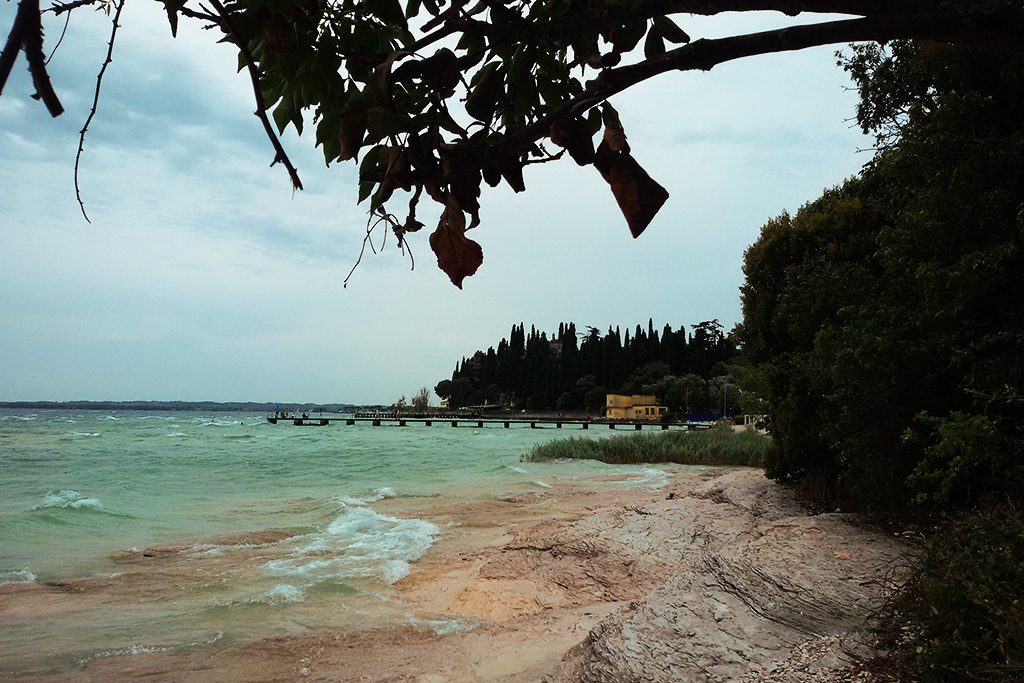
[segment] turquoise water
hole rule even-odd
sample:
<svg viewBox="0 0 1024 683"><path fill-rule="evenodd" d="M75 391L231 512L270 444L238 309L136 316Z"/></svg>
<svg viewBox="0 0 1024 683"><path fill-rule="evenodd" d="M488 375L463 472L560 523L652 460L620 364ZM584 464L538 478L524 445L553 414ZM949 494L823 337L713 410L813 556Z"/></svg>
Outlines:
<svg viewBox="0 0 1024 683"><path fill-rule="evenodd" d="M367 499L380 496L479 495L501 496L543 487L544 477L575 476L605 469L597 463L547 465L519 463L520 456L535 444L568 434L570 430L532 429L366 426L295 427L289 424L271 425L257 414L116 412L0 411L0 573L0 580L11 573L28 571L43 580L102 570L111 551L197 536L270 528L306 527L329 522L344 498Z"/></svg>
<svg viewBox="0 0 1024 683"><path fill-rule="evenodd" d="M40 411L0 411L0 582L8 593L18 585L89 576L121 576L126 570L124 558L142 555L138 550L166 543L188 548L196 564L136 572L114 604L106 604L103 591L68 615L55 608L54 616L0 617L0 633L9 654L0 654L0 672L55 672L100 653L119 653L126 647L161 649L252 638L312 628L345 626L346 619L393 618L387 592L446 531L433 522L410 515L377 513L372 503L387 497L392 504L438 496L462 499L502 497L627 471L657 480L658 469L614 467L595 462L521 463L519 457L537 443L580 432L573 430L486 427L333 425L319 428L268 424L261 414ZM289 538L260 544L209 541L218 535L285 529ZM46 639L50 652L40 654L39 641ZM203 581L182 575L205 571ZM13 594L19 600L36 599L26 592ZM400 615L412 620L431 615Z"/></svg>

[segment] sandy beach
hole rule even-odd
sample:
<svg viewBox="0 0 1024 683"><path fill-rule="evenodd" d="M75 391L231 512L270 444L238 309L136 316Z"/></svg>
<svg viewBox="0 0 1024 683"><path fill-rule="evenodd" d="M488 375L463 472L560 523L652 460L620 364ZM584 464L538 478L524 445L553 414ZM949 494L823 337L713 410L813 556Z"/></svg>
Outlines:
<svg viewBox="0 0 1024 683"><path fill-rule="evenodd" d="M901 538L885 534L843 514L808 515L788 490L767 480L755 469L677 468L665 486L589 491L568 486L496 500L454 500L438 497L378 501L375 511L430 520L443 530L436 543L395 586L393 612L430 616L401 623L368 623L233 644L198 642L194 648L169 652L130 649L79 662L74 671L40 671L26 681L96 681L142 679L153 681L580 681L832 681L873 679L850 665L851 657L868 647L864 624L891 588L892 572L911 549ZM240 570L258 552L263 560L288 532L269 530L204 541L244 548L236 553L197 555L196 540L127 552L117 559L125 570L114 576L0 587L0 618L56 619L95 604L156 605L199 581L213 582Z"/></svg>

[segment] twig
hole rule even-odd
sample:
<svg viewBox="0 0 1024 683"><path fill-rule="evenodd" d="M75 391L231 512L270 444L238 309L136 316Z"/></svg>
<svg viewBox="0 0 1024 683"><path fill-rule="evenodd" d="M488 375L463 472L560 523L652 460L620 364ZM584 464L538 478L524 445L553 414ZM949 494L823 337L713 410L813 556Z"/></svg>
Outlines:
<svg viewBox="0 0 1024 683"><path fill-rule="evenodd" d="M298 173L288 157L267 115L266 105L260 84L260 74L254 57L248 46L247 42L238 30L229 14L219 0L210 0L210 4L217 12L223 22L222 27L243 55L251 81L257 108L255 114L261 121L268 137L275 150L275 157L271 166L279 162L285 166L291 179L294 189L303 189Z"/></svg>
<svg viewBox="0 0 1024 683"><path fill-rule="evenodd" d="M119 20L125 1L120 0L112 21L112 28L105 59L98 74L94 94L94 99L88 116L83 127L80 132L79 144L74 165L74 181L76 197L85 220L91 223L85 209L80 190L79 179L80 162L84 147L85 136L97 110L102 81L107 67L112 61L112 52L119 24Z"/></svg>
<svg viewBox="0 0 1024 683"><path fill-rule="evenodd" d="M380 222L379 220L370 225L373 216L371 215L367 222L366 232L364 236L359 254L356 261L343 281L343 288L347 288L348 282L361 262L368 242L370 243L371 251L376 252L371 239L372 232Z"/></svg>
<svg viewBox="0 0 1024 683"><path fill-rule="evenodd" d="M46 60L44 64L48 65L51 60L60 46L66 34L69 24L71 14L69 12L66 17L66 20L60 36L57 42L53 48L49 56Z"/></svg>

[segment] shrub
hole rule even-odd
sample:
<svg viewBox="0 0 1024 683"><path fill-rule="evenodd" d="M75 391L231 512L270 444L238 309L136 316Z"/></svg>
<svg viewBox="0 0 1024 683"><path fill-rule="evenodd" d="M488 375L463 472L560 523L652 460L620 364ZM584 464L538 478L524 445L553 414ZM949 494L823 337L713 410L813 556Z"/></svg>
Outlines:
<svg viewBox="0 0 1024 683"><path fill-rule="evenodd" d="M915 574L897 593L883 621L883 632L896 651L895 655L926 681L1019 681L1024 679L1024 530L1024 510L1008 503L1001 506L962 517L931 537Z"/></svg>

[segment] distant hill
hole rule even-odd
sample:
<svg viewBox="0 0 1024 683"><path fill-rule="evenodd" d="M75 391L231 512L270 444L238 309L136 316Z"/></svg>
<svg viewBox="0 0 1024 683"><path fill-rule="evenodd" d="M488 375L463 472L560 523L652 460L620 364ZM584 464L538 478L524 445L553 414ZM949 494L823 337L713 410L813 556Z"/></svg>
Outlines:
<svg viewBox="0 0 1024 683"><path fill-rule="evenodd" d="M268 412L280 407L287 407L293 410L321 410L327 412L348 412L366 407L352 404L328 403L270 402L158 401L27 401L5 402L0 401L0 408L17 409L64 409L87 410L138 410L161 411L225 411Z"/></svg>

